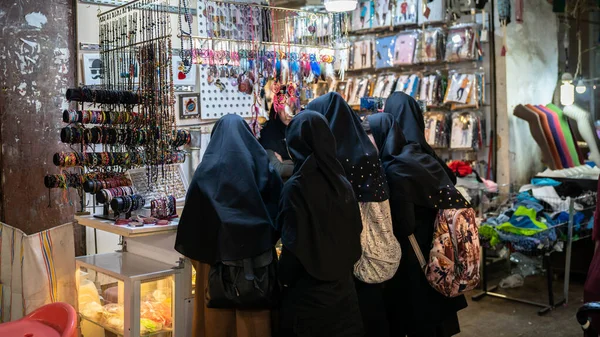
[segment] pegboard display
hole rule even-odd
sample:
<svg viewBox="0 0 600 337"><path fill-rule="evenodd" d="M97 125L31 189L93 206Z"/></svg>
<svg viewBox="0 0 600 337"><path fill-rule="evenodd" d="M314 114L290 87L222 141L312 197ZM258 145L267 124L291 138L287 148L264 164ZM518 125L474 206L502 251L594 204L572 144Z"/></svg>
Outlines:
<svg viewBox="0 0 600 337"><path fill-rule="evenodd" d="M227 76L221 72L215 76L211 66L200 66L200 114L202 120L216 120L227 114L236 114L245 118L252 118L253 95L243 93L238 90L237 77L231 76ZM211 82L209 84L209 75Z"/></svg>
<svg viewBox="0 0 600 337"><path fill-rule="evenodd" d="M145 168L130 170L127 173L132 182L133 187L137 190L137 193L142 195L149 206L151 200L169 195L173 195L178 200L182 200L185 198L188 185L187 179L185 178L181 164L164 165L164 174L159 172L157 180L153 185L152 190L148 184L148 179Z"/></svg>

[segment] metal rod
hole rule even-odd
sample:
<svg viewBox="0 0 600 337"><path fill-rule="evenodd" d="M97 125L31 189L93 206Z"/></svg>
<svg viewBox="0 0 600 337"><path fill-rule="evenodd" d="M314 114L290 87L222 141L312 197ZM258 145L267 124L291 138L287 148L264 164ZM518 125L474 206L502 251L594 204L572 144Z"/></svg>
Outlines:
<svg viewBox="0 0 600 337"><path fill-rule="evenodd" d="M568 303L570 276L570 271L572 251L573 232L574 212L574 200L572 197L569 204L569 212L568 229L567 242L565 262L565 270L563 290L564 294L565 303Z"/></svg>
<svg viewBox="0 0 600 337"><path fill-rule="evenodd" d="M555 302L554 298L553 287L553 272L550 257L550 253L544 254L543 259L543 260L546 267L547 289L548 293L548 301L550 306L553 307Z"/></svg>
<svg viewBox="0 0 600 337"><path fill-rule="evenodd" d="M105 15L109 14L118 10L132 5L136 3L140 2L140 0L132 0L134 1L127 2L123 4L113 8L105 12L100 13L96 16L99 17L99 18Z"/></svg>

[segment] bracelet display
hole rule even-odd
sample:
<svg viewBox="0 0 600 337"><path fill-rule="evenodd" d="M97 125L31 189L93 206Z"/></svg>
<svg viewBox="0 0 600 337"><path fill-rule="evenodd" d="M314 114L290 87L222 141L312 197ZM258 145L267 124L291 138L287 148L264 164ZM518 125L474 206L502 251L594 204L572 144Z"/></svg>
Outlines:
<svg viewBox="0 0 600 337"><path fill-rule="evenodd" d="M90 179L86 180L83 184L83 188L85 192L90 193L98 193L100 190L118 187L128 186L132 186L132 181L123 175L111 178L99 179Z"/></svg>
<svg viewBox="0 0 600 337"><path fill-rule="evenodd" d="M140 146L144 145L148 142L149 138L146 130L137 128L116 128L95 126L91 128L85 128L81 126L68 126L61 129L60 137L63 143L72 144L105 144L110 145L119 144L131 146Z"/></svg>
<svg viewBox="0 0 600 337"><path fill-rule="evenodd" d="M63 122L66 123L99 124L110 124L114 125L119 124L139 124L144 120L139 113L128 111L123 112L113 111L89 110L78 110L70 109L63 111Z"/></svg>
<svg viewBox="0 0 600 337"><path fill-rule="evenodd" d="M167 219L172 217L176 215L176 199L172 194L164 198L159 198L151 201L151 216L155 218L162 219Z"/></svg>
<svg viewBox="0 0 600 337"><path fill-rule="evenodd" d="M132 194L134 195L115 197L113 198L110 203L111 208L115 214L129 213L130 212L141 209L145 203L145 199L141 195L137 194Z"/></svg>
<svg viewBox="0 0 600 337"><path fill-rule="evenodd" d="M99 203L106 204L110 203L114 197L128 196L133 195L135 192L132 186L121 186L112 188L102 189L96 193L96 199Z"/></svg>
<svg viewBox="0 0 600 337"><path fill-rule="evenodd" d="M140 166L144 164L144 153L134 152L99 152L91 153L69 152L61 152L53 154L53 162L56 166L65 167L82 167L80 166L94 167L123 166L129 168L135 166Z"/></svg>
<svg viewBox="0 0 600 337"><path fill-rule="evenodd" d="M65 173L61 174L46 175L44 178L44 184L46 188L66 188L70 187L75 188L81 188L84 184L84 176L78 173Z"/></svg>
<svg viewBox="0 0 600 337"><path fill-rule="evenodd" d="M81 87L79 88L70 88L66 90L66 99L69 101L96 103L107 104L137 104L140 102L140 98L138 94L132 91L114 90L92 89L85 87Z"/></svg>
<svg viewBox="0 0 600 337"><path fill-rule="evenodd" d="M189 130L181 129L179 131L178 129L172 143L173 147L178 147L189 144L191 141L191 134Z"/></svg>

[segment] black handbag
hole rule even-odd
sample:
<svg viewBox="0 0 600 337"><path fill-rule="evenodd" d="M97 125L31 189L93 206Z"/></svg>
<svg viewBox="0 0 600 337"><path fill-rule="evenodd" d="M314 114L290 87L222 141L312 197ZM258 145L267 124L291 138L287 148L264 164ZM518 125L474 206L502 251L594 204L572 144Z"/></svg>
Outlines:
<svg viewBox="0 0 600 337"><path fill-rule="evenodd" d="M219 262L211 266L209 273L208 284L206 295L208 308L233 309L272 309L276 304L278 295L277 272L277 262L274 250L269 250L256 257L240 260Z"/></svg>

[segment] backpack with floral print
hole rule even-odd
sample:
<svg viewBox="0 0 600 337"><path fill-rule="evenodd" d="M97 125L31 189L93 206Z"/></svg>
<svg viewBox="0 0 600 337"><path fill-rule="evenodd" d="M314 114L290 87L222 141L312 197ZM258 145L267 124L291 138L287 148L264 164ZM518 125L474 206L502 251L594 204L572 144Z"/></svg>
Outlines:
<svg viewBox="0 0 600 337"><path fill-rule="evenodd" d="M462 209L453 209L439 210L435 223L432 246L428 261L426 261L413 238L409 238L417 256L425 272L426 277L431 286L446 297L455 297L475 288L478 284L480 279L480 247L478 230L475 218L475 212L471 207Z"/></svg>

